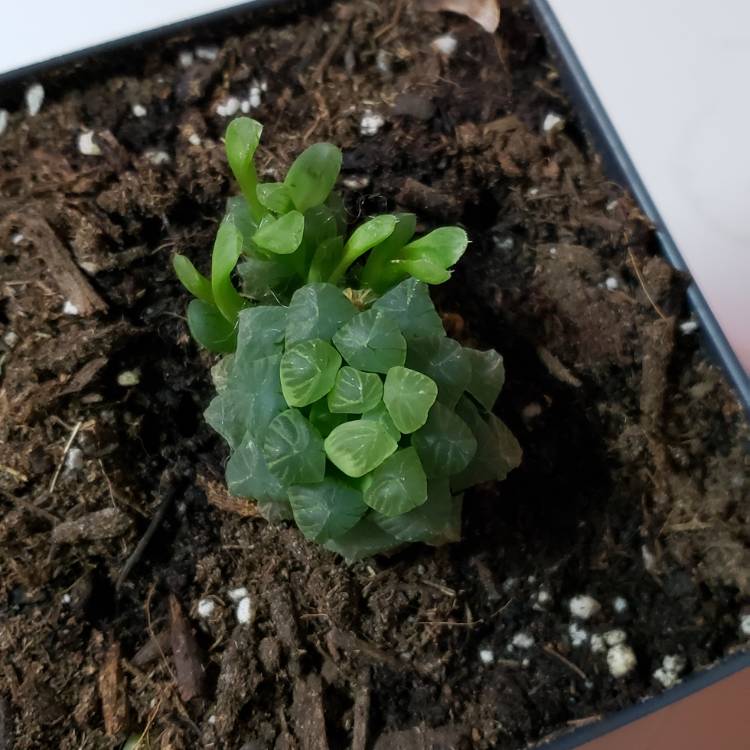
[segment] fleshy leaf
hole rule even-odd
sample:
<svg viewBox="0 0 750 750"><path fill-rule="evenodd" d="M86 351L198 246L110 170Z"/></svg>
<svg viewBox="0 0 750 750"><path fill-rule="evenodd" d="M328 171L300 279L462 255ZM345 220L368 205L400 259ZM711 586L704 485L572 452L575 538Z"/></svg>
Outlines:
<svg viewBox="0 0 750 750"><path fill-rule="evenodd" d="M326 478L321 483L291 486L289 490L289 497L296 523L306 538L322 543L332 538L337 538L345 534L356 525L368 509L363 501L361 492L338 480Z"/></svg>
<svg viewBox="0 0 750 750"><path fill-rule="evenodd" d="M239 315L239 324L237 340L237 361L243 365L254 360L282 353L287 314L287 308L280 306L257 306L242 310Z"/></svg>
<svg viewBox="0 0 750 750"><path fill-rule="evenodd" d="M464 470L477 452L477 441L468 425L450 409L439 403L435 403L431 409L425 425L412 436L412 444L415 448L429 477L448 477Z"/></svg>
<svg viewBox="0 0 750 750"><path fill-rule="evenodd" d="M232 282L231 276L242 251L242 238L233 223L224 221L220 224L214 243L212 254L211 280L213 297L216 306L222 314L230 323L234 324L240 310L245 306L245 302L236 290Z"/></svg>
<svg viewBox="0 0 750 750"><path fill-rule="evenodd" d="M444 283L451 277L451 273L435 261L429 258L418 258L411 260L394 261L403 272L408 274L421 281L430 284L436 285Z"/></svg>
<svg viewBox="0 0 750 750"><path fill-rule="evenodd" d="M306 340L316 338L330 340L341 327L353 318L357 310L338 287L327 283L312 283L299 288L293 295L290 303L286 333L287 346Z"/></svg>
<svg viewBox="0 0 750 750"><path fill-rule="evenodd" d="M281 255L287 255L293 253L301 244L304 231L304 216L298 211L291 211L269 222L263 222L253 237L253 242L266 251Z"/></svg>
<svg viewBox="0 0 750 750"><path fill-rule="evenodd" d="M348 366L344 366L338 371L334 387L327 396L328 406L332 413L359 414L372 410L381 402L383 394L383 385L380 378L377 374L364 372Z"/></svg>
<svg viewBox="0 0 750 750"><path fill-rule="evenodd" d="M495 350L481 351L469 348L464 348L464 353L471 365L472 371L471 377L466 389L483 406L490 412L504 384L505 378L505 372L503 358Z"/></svg>
<svg viewBox="0 0 750 750"><path fill-rule="evenodd" d="M374 409L363 414L361 419L374 421L380 423L386 430L391 437L397 442L401 439L401 433L396 427L384 403L381 401Z"/></svg>
<svg viewBox="0 0 750 750"><path fill-rule="evenodd" d="M273 256L267 259L250 256L236 268L242 280L242 291L244 295L258 301L279 303L279 297L283 296L295 274L294 269L283 260L288 256Z"/></svg>
<svg viewBox="0 0 750 750"><path fill-rule="evenodd" d="M248 434L242 439L241 444L228 461L226 469L226 477L228 488L231 494L238 497L251 498L260 503L279 503L286 502L287 498L286 492L279 482L269 471L261 450L255 438Z"/></svg>
<svg viewBox="0 0 750 750"><path fill-rule="evenodd" d="M332 283L338 282L353 262L370 249L381 243L391 235L397 223L396 217L392 215L380 215L370 219L355 229L345 245L343 255L341 260L332 273L329 279Z"/></svg>
<svg viewBox="0 0 750 750"><path fill-rule="evenodd" d="M333 429L339 425L347 422L349 418L346 414L332 413L328 407L327 398L323 398L311 405L308 418L313 425L324 438L328 436Z"/></svg>
<svg viewBox="0 0 750 750"><path fill-rule="evenodd" d="M465 251L468 244L467 234L462 228L453 226L437 228L426 235L406 245L398 255L406 260L413 260L428 259L444 269L448 269L458 261Z"/></svg>
<svg viewBox="0 0 750 750"><path fill-rule="evenodd" d="M301 407L311 404L326 395L334 385L336 374L341 364L341 358L337 351L326 341L319 339L311 339L294 345L286 350L281 360L280 372L282 391L289 406Z"/></svg>
<svg viewBox="0 0 750 750"><path fill-rule="evenodd" d="M227 441L231 448L235 448L248 431L257 440L263 440L268 425L275 417L288 407L281 393L279 377L280 356L276 355L252 361L240 363L235 358L228 379L226 387L213 399L203 414L209 425Z"/></svg>
<svg viewBox="0 0 750 750"><path fill-rule="evenodd" d="M409 343L405 365L431 377L438 384L438 400L452 409L468 385L471 377L471 366L461 346L453 339L441 335L441 337L413 338Z"/></svg>
<svg viewBox="0 0 750 750"><path fill-rule="evenodd" d="M399 284L385 294L373 304L372 309L382 311L392 315L398 320L401 331L408 342L413 338L418 337L445 336L445 331L440 317L435 309L429 294L428 286L414 278L409 278Z"/></svg>
<svg viewBox="0 0 750 750"><path fill-rule="evenodd" d="M185 256L177 253L173 258L173 267L178 278L185 288L197 298L209 304L214 304L213 294L210 280L198 271L190 260Z"/></svg>
<svg viewBox="0 0 750 750"><path fill-rule="evenodd" d="M236 326L229 322L220 312L216 306L195 298L189 304L187 310L187 323L192 336L197 342L210 351L218 353L228 353L233 352L236 346L237 336Z"/></svg>
<svg viewBox="0 0 750 750"><path fill-rule="evenodd" d="M406 434L414 432L424 425L427 419L430 408L435 402L438 392L438 386L431 378L417 371L401 366L397 366L390 369L386 376L383 396L383 400L394 423L399 431Z"/></svg>
<svg viewBox="0 0 750 750"><path fill-rule="evenodd" d="M269 470L284 487L294 484L321 482L325 475L325 455L322 438L306 418L296 409L288 409L273 419L268 427L263 445L263 454Z"/></svg>
<svg viewBox="0 0 750 750"><path fill-rule="evenodd" d="M383 530L403 542L422 542L427 544L436 545L459 541L461 537L461 524L462 496L455 497L451 495L448 481L444 479L428 481L428 497L425 503L404 514L390 517L377 513L371 514L370 518Z"/></svg>
<svg viewBox="0 0 750 750"><path fill-rule="evenodd" d="M278 214L285 214L293 208L293 202L286 184L275 182L257 184L256 192L258 199L262 206Z"/></svg>
<svg viewBox="0 0 750 750"><path fill-rule="evenodd" d="M253 119L246 117L239 117L232 120L227 128L225 135L225 143L227 158L231 169L256 220L260 218L263 210L256 193L257 176L254 164L253 158L258 146L262 131L262 125Z"/></svg>
<svg viewBox="0 0 750 750"><path fill-rule="evenodd" d="M390 517L406 513L427 501L427 478L416 451L412 446L398 451L382 462L366 479L363 497L366 504L383 515Z"/></svg>
<svg viewBox="0 0 750 750"><path fill-rule="evenodd" d="M348 564L374 555L394 549L403 544L384 531L370 520L369 516L365 516L347 533L335 539L331 539L324 543L324 547L342 556Z"/></svg>
<svg viewBox="0 0 750 750"><path fill-rule="evenodd" d="M340 149L333 144L325 143L318 143L309 147L294 161L287 174L284 182L298 211L304 212L325 202L335 183L340 170L342 157Z"/></svg>
<svg viewBox="0 0 750 750"><path fill-rule="evenodd" d="M251 212L246 200L241 196L233 196L227 199L225 216L222 221L233 225L242 238L242 253L250 253L253 247L252 238L257 230L258 225Z"/></svg>
<svg viewBox="0 0 750 750"><path fill-rule="evenodd" d="M465 470L451 479L452 491L458 492L476 484L488 481L505 479L508 473L520 464L522 456L522 450L517 440L501 420L491 413L483 416L469 398L464 396L458 403L456 409L459 416L469 425L477 440L477 450L475 456Z"/></svg>
<svg viewBox="0 0 750 750"><path fill-rule="evenodd" d="M356 478L363 476L379 465L397 449L397 442L380 422L361 419L347 422L335 428L324 441L325 451L332 463L348 476Z"/></svg>
<svg viewBox="0 0 750 750"><path fill-rule="evenodd" d="M311 262L308 277L308 282L319 282L329 278L333 270L341 259L343 254L344 241L342 236L334 236L323 240L318 244Z"/></svg>
<svg viewBox="0 0 750 750"><path fill-rule="evenodd" d="M395 215L397 222L393 232L383 241L373 248L367 259L361 279L363 285L373 289L377 292L383 292L393 284L388 277L387 270L388 263L395 257L398 252L413 236L416 226L416 216L411 213L400 213Z"/></svg>
<svg viewBox="0 0 750 750"><path fill-rule="evenodd" d="M356 315L334 335L333 343L350 366L364 371L386 373L391 367L404 364L406 353L406 342L400 331L396 319L390 315L371 309Z"/></svg>

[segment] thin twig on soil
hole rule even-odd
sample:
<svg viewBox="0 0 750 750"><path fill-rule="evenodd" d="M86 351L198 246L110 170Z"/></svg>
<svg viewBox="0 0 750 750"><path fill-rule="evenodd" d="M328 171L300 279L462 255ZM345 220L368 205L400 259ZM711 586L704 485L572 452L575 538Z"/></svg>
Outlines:
<svg viewBox="0 0 750 750"><path fill-rule="evenodd" d="M4 472L11 476L18 481L22 483L28 482L28 477L24 474L16 470L11 467L6 465L0 464L0 471Z"/></svg>
<svg viewBox="0 0 750 750"><path fill-rule="evenodd" d="M367 744L370 707L370 669L366 668L358 675L357 685L354 700L353 715L352 750L366 750Z"/></svg>
<svg viewBox="0 0 750 750"><path fill-rule="evenodd" d="M543 651L549 655L555 658L581 678L581 679L586 680L587 676L583 670L554 649L551 645L548 644L543 647Z"/></svg>
<svg viewBox="0 0 750 750"><path fill-rule="evenodd" d="M58 479L64 465L68 453L80 429L83 424L83 420L80 420L74 427L69 436L64 448L63 453L50 483L49 490L50 494L54 492Z"/></svg>
<svg viewBox="0 0 750 750"><path fill-rule="evenodd" d="M640 284L649 302L662 320L667 320L667 317L661 308L652 297L648 290L636 260L633 252L631 248L628 248L629 259Z"/></svg>
<svg viewBox="0 0 750 750"><path fill-rule="evenodd" d="M338 49L349 34L350 23L350 19L342 19L341 26L335 34L330 44L321 58L319 63L313 73L312 78L314 82L319 84L323 82L324 75Z"/></svg>
<svg viewBox="0 0 750 750"><path fill-rule="evenodd" d="M456 591L442 584L425 579L422 579L422 583L439 591L445 595L452 597L456 597L457 595Z"/></svg>
<svg viewBox="0 0 750 750"><path fill-rule="evenodd" d="M603 717L602 713L589 716L578 719L567 720L566 725L572 727L580 727L588 725L600 721Z"/></svg>
<svg viewBox="0 0 750 750"><path fill-rule="evenodd" d="M404 3L403 0L396 0L394 12L390 21L375 32L372 39L376 41L383 36L397 27L400 21L403 10Z"/></svg>

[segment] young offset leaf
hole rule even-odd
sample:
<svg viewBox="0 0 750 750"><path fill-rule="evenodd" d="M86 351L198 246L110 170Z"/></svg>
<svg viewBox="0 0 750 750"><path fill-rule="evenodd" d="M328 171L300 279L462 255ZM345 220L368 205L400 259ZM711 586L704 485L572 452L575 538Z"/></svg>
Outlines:
<svg viewBox="0 0 750 750"><path fill-rule="evenodd" d="M392 215L380 215L369 220L355 229L344 247L343 257L332 273L329 280L333 283L338 282L352 263L363 254L389 237L393 232L397 223L396 217Z"/></svg>
<svg viewBox="0 0 750 750"><path fill-rule="evenodd" d="M398 267L404 274L408 274L415 278L428 284L438 285L443 283L449 279L451 275L449 271L445 269L437 262L430 258L425 257L408 260L393 261Z"/></svg>
<svg viewBox="0 0 750 750"><path fill-rule="evenodd" d="M448 477L463 471L475 455L477 448L477 441L468 425L450 409L439 403L435 403L431 409L426 424L413 435L412 442L428 475L432 477Z"/></svg>
<svg viewBox="0 0 750 750"><path fill-rule="evenodd" d="M281 393L279 374L280 355L274 355L260 359L244 362L235 357L226 387L213 399L204 413L204 417L210 426L226 439L231 448L235 448L248 431L256 440L262 440L270 422L288 407Z"/></svg>
<svg viewBox="0 0 750 750"><path fill-rule="evenodd" d="M390 436L397 442L401 439L401 433L396 427L384 403L381 401L375 408L363 414L361 418L364 420L374 421L382 425Z"/></svg>
<svg viewBox="0 0 750 750"><path fill-rule="evenodd" d="M263 222L253 237L253 242L261 248L269 252L281 255L287 255L293 253L301 244L304 231L304 216L298 211L291 211L269 222Z"/></svg>
<svg viewBox="0 0 750 750"><path fill-rule="evenodd" d="M329 143L317 143L307 148L294 162L287 173L284 183L288 190L296 209L304 213L310 208L324 203L332 189L340 171L342 155L339 148Z"/></svg>
<svg viewBox="0 0 750 750"><path fill-rule="evenodd" d="M252 238L258 228L258 224L252 215L246 200L241 196L233 196L227 199L226 206L225 215L222 221L233 225L239 234L242 240L242 252L247 253L251 252L253 248Z"/></svg>
<svg viewBox="0 0 750 750"><path fill-rule="evenodd" d="M326 541L323 546L343 557L348 564L374 555L394 549L403 544L384 531L371 520L368 516L364 516L350 531L339 537Z"/></svg>
<svg viewBox="0 0 750 750"><path fill-rule="evenodd" d="M451 478L451 487L454 492L458 492L476 484L493 480L503 480L511 470L521 464L522 450L516 439L507 427L492 412L483 417L470 398L463 396L455 408L459 416L469 425L477 440L477 450L473 459L463 472Z"/></svg>
<svg viewBox="0 0 750 750"><path fill-rule="evenodd" d="M231 276L242 250L242 239L235 226L229 222L223 221L219 226L213 248L211 277L212 291L216 307L229 322L234 324L241 309L245 306L245 302L236 290L232 282Z"/></svg>
<svg viewBox="0 0 750 750"><path fill-rule="evenodd" d="M349 417L345 414L331 412L328 407L327 398L323 398L311 405L308 418L313 425L325 439L335 427L348 421Z"/></svg>
<svg viewBox="0 0 750 750"><path fill-rule="evenodd" d="M410 243L404 247L399 256L408 261L415 261L421 259L428 259L444 269L450 268L459 260L465 251L468 244L468 239L465 231L458 227L441 227Z"/></svg>
<svg viewBox="0 0 750 750"><path fill-rule="evenodd" d="M406 434L414 432L424 425L427 419L429 411L436 399L438 392L438 386L431 378L417 371L399 366L390 369L386 376L383 395L383 400L394 423L399 431Z"/></svg>
<svg viewBox="0 0 750 750"><path fill-rule="evenodd" d="M432 545L438 545L461 540L461 522L462 496L456 497L451 496L448 480L443 479L428 481L428 497L426 502L404 514L390 517L377 513L371 514L370 518L383 530L403 542L421 542Z"/></svg>
<svg viewBox="0 0 750 750"><path fill-rule="evenodd" d="M306 538L322 543L330 539L339 537L345 534L356 525L368 509L363 501L361 492L336 479L327 478L316 484L296 485L289 488L289 497L296 523Z"/></svg>
<svg viewBox="0 0 750 750"><path fill-rule="evenodd" d="M325 451L332 463L348 476L356 478L363 476L379 465L397 449L397 442L380 422L361 419L347 422L335 428L324 441Z"/></svg>
<svg viewBox="0 0 750 750"><path fill-rule="evenodd" d="M326 395L334 385L336 374L341 364L341 358L337 351L326 341L319 339L311 339L294 345L286 350L281 360L280 372L283 395L290 406L299 407L311 404Z"/></svg>
<svg viewBox="0 0 750 750"><path fill-rule="evenodd" d="M229 322L220 312L216 306L195 298L189 304L187 310L187 323L192 336L198 343L210 351L218 353L228 353L233 352L236 346L237 336L236 326Z"/></svg>
<svg viewBox="0 0 750 750"><path fill-rule="evenodd" d="M263 446L263 454L269 470L284 487L294 484L321 482L325 475L325 455L322 438L306 418L297 409L288 409L277 416L269 424Z"/></svg>
<svg viewBox="0 0 750 750"><path fill-rule="evenodd" d="M263 207L278 214L283 214L289 212L293 207L293 202L287 186L283 183L272 182L258 184L256 190L257 196L259 201Z"/></svg>
<svg viewBox="0 0 750 750"><path fill-rule="evenodd" d="M386 271L389 262L395 258L398 252L413 236L416 226L416 215L409 213L394 214L397 222L392 233L383 241L373 248L367 259L361 278L362 284L378 292L383 292L392 285Z"/></svg>
<svg viewBox="0 0 750 750"><path fill-rule="evenodd" d="M257 306L242 310L239 315L239 323L237 341L237 362L241 366L258 359L282 353L286 326L287 308L280 306Z"/></svg>
<svg viewBox="0 0 750 750"><path fill-rule="evenodd" d="M388 313L398 320L401 331L408 342L416 337L446 336L442 321L435 308L430 297L428 287L423 283L414 278L409 278L402 282L382 296L373 304L372 309Z"/></svg>
<svg viewBox="0 0 750 750"><path fill-rule="evenodd" d="M505 372L503 358L495 350L481 351L469 348L464 348L464 353L471 366L471 377L466 389L483 406L490 412L503 386L505 379Z"/></svg>
<svg viewBox="0 0 750 750"><path fill-rule="evenodd" d="M329 278L335 267L342 258L344 244L343 237L339 235L325 239L317 246L312 259L308 273L308 282L320 282Z"/></svg>
<svg viewBox="0 0 750 750"><path fill-rule="evenodd" d="M423 504L427 499L427 481L425 473L415 449L409 447L398 451L382 462L367 478L363 495L364 501L367 505L387 517L401 515Z"/></svg>
<svg viewBox="0 0 750 750"><path fill-rule="evenodd" d="M353 414L360 414L372 410L381 402L383 394L383 385L380 378L377 374L364 372L348 366L343 366L337 374L334 388L328 393L327 400L330 411L334 413Z"/></svg>
<svg viewBox="0 0 750 750"><path fill-rule="evenodd" d="M350 366L369 372L386 373L392 366L404 364L406 353L406 342L399 329L397 318L379 311L370 309L355 316L337 332L333 338L333 343Z"/></svg>
<svg viewBox="0 0 750 750"><path fill-rule="evenodd" d="M280 304L280 298L285 298L287 290L294 279L295 271L285 260L288 256L275 255L267 259L250 256L238 265L237 270L242 282L242 294L260 302Z"/></svg>
<svg viewBox="0 0 750 750"><path fill-rule="evenodd" d="M227 128L225 136L225 144L228 162L256 221L260 218L263 212L256 193L257 177L253 159L256 150L261 136L262 126L256 121L246 117L241 117L233 119Z"/></svg>
<svg viewBox="0 0 750 750"><path fill-rule="evenodd" d="M450 408L454 407L468 385L471 377L471 366L461 346L453 339L444 336L436 337L415 338L409 342L406 360L407 366L431 377L438 384L438 400Z"/></svg>
<svg viewBox="0 0 750 750"><path fill-rule="evenodd" d="M255 438L248 434L242 440L240 445L230 458L226 467L226 481L230 493L238 497L251 498L258 502L273 503L282 503L287 501L286 491L268 469L260 448Z"/></svg>
<svg viewBox="0 0 750 750"><path fill-rule="evenodd" d="M178 278L185 288L197 298L209 304L214 304L213 294L210 280L199 272L192 263L186 256L177 253L173 258L173 267Z"/></svg>
<svg viewBox="0 0 750 750"><path fill-rule="evenodd" d="M306 340L315 338L330 340L339 329L343 325L353 318L357 310L338 287L327 283L311 283L299 288L293 295L290 303L286 333L287 346Z"/></svg>

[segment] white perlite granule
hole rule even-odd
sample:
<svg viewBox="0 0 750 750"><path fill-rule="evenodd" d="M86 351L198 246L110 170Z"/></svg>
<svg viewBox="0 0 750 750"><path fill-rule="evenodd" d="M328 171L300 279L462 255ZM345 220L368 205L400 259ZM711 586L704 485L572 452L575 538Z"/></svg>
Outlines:
<svg viewBox="0 0 750 750"><path fill-rule="evenodd" d="M178 60L181 67L186 68L190 67L194 61L194 56L192 52L188 50L184 50L179 53Z"/></svg>
<svg viewBox="0 0 750 750"><path fill-rule="evenodd" d="M79 134L78 139L78 149L81 154L89 156L98 156L102 154L101 149L98 144L94 141L94 132L90 129Z"/></svg>
<svg viewBox="0 0 750 750"><path fill-rule="evenodd" d="M7 110L3 109L0 109L0 135L1 137L7 128L9 116Z"/></svg>
<svg viewBox="0 0 750 750"><path fill-rule="evenodd" d="M680 675L684 670L686 666L686 660L684 656L678 654L676 655L668 655L664 657L661 667L654 671L653 676L665 689L669 689L680 682Z"/></svg>
<svg viewBox="0 0 750 750"><path fill-rule="evenodd" d="M590 641L590 646L592 653L602 653L606 650L606 646L603 637L599 634L592 634Z"/></svg>
<svg viewBox="0 0 750 750"><path fill-rule="evenodd" d="M523 631L514 634L511 643L512 647L519 649L530 649L534 644L534 638L529 634Z"/></svg>
<svg viewBox="0 0 750 750"><path fill-rule="evenodd" d="M613 677L618 678L624 677L632 671L637 665L637 660L634 652L631 647L626 644L622 643L610 648L607 653L607 662L610 673Z"/></svg>
<svg viewBox="0 0 750 750"><path fill-rule="evenodd" d="M479 654L480 661L485 665L488 665L494 662L494 652L490 649L480 649Z"/></svg>
<svg viewBox="0 0 750 750"><path fill-rule="evenodd" d="M613 606L614 610L617 614L621 614L627 611L629 605L626 599L622 596L618 596L613 599Z"/></svg>
<svg viewBox="0 0 750 750"><path fill-rule="evenodd" d="M601 607L598 601L589 595L578 595L571 598L569 604L569 610L572 616L583 620L587 620L600 611Z"/></svg>
<svg viewBox="0 0 750 750"><path fill-rule="evenodd" d="M134 387L140 383L140 372L137 368L132 370L125 370L118 374L117 379L118 386L126 387Z"/></svg>
<svg viewBox="0 0 750 750"><path fill-rule="evenodd" d="M367 136L375 136L385 122L384 118L379 114L368 110L368 111L364 113L360 121L360 134Z"/></svg>
<svg viewBox="0 0 750 750"><path fill-rule="evenodd" d="M41 109L45 95L44 89L41 84L35 83L30 86L26 91L25 98L28 114L33 117L38 114Z"/></svg>
<svg viewBox="0 0 750 750"><path fill-rule="evenodd" d="M605 287L610 291L615 291L620 286L618 281L615 277L609 276L605 281Z"/></svg>
<svg viewBox="0 0 750 750"><path fill-rule="evenodd" d="M199 601L197 609L198 615L202 618L209 618L213 613L215 609L215 603L211 599L205 598Z"/></svg>
<svg viewBox="0 0 750 750"><path fill-rule="evenodd" d="M455 37L450 34L445 34L433 40L431 46L434 50L446 56L451 56L455 51L457 47L457 41Z"/></svg>
<svg viewBox="0 0 750 750"><path fill-rule="evenodd" d="M239 111L241 104L240 100L236 97L230 97L225 101L217 105L215 110L218 115L224 117L230 117L235 115Z"/></svg>
<svg viewBox="0 0 750 750"><path fill-rule="evenodd" d="M741 615L740 619L740 623L739 627L740 633L746 637L750 637L750 613L746 613Z"/></svg>
<svg viewBox="0 0 750 750"><path fill-rule="evenodd" d="M563 128L565 123L563 118L559 115L555 113L548 113L543 122L542 128L545 133L557 132Z"/></svg>
<svg viewBox="0 0 750 750"><path fill-rule="evenodd" d="M147 109L141 104L137 103L132 105L131 109L132 113L135 117L140 118L145 117L147 113Z"/></svg>
<svg viewBox="0 0 750 750"><path fill-rule="evenodd" d="M625 631L621 629L613 629L603 633L603 638L606 644L611 647L623 643L627 640L627 635Z"/></svg>
<svg viewBox="0 0 750 750"><path fill-rule="evenodd" d="M67 315L78 315L79 311L78 307L68 300L66 300L63 305L62 312Z"/></svg>
<svg viewBox="0 0 750 750"><path fill-rule="evenodd" d="M243 586L228 591L228 595L230 599L235 602L239 602L243 598L248 597L248 592L247 588Z"/></svg>
<svg viewBox="0 0 750 750"><path fill-rule="evenodd" d="M236 613L238 624L248 624L251 622L253 613L252 610L252 605L250 597L246 596L241 599L238 603Z"/></svg>
<svg viewBox="0 0 750 750"><path fill-rule="evenodd" d="M580 647L589 639L589 633L585 628L577 622L571 622L568 628L568 632L572 647Z"/></svg>

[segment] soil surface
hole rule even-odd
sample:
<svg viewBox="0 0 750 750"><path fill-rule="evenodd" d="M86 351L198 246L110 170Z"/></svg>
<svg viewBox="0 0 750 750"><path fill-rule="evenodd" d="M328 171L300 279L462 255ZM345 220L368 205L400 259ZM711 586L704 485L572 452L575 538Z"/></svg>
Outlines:
<svg viewBox="0 0 750 750"><path fill-rule="evenodd" d="M628 195L606 178L569 107L539 31L524 6L506 2L499 32L492 36L462 16L431 13L403 1L331 4L308 12L226 22L46 75L43 109L31 118L16 89L0 94L11 115L0 145L0 748L119 748L129 735L146 732L141 748L517 748L590 721L664 689L654 674L668 655L685 661L682 676L712 663L743 643L739 623L750 594L747 427L739 404L686 322L684 280L657 256L652 231ZM352 218L398 208L417 210L426 228L451 220L464 224L473 242L452 281L434 292L452 334L505 355L508 381L497 408L524 446L524 463L502 485L477 488L465 501L464 541L438 550L421 546L348 567L286 525L271 526L223 490L224 447L200 418L211 393L208 357L188 337L184 316L187 298L170 271L171 254L184 252L204 268L230 184L221 142L232 97L252 103L252 114L265 124L259 171L274 179L309 142L329 139L344 148L343 190ZM615 678L603 634L620 628L637 663L625 676ZM579 594L597 599L589 620L573 619L568 602ZM383 116L382 126L360 135L361 119L369 112ZM457 40L451 56L430 46L443 33Z"/></svg>

